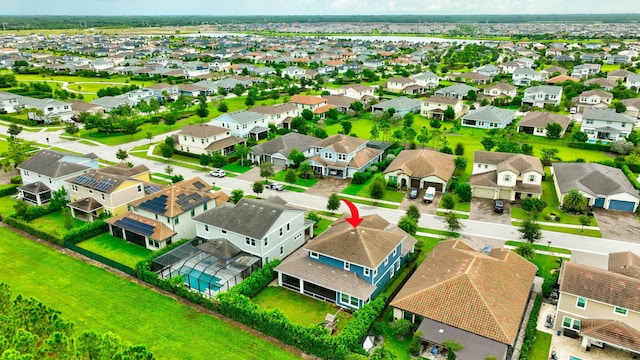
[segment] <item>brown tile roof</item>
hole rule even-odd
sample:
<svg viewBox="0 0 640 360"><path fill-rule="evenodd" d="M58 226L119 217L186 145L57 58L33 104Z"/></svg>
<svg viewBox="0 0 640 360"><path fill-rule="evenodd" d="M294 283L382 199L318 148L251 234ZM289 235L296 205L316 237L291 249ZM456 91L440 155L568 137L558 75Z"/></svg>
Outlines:
<svg viewBox="0 0 640 360"><path fill-rule="evenodd" d="M454 157L455 156L430 150L423 149L421 150L403 150L398 155L390 164L384 172L386 173L397 170L400 170L412 178L423 178L429 176L435 176L445 181L449 181L455 168Z"/></svg>
<svg viewBox="0 0 640 360"><path fill-rule="evenodd" d="M613 344L634 352L640 352L640 332L632 327L620 321L605 319L586 319L582 321L580 331L581 335L599 340L609 344Z"/></svg>
<svg viewBox="0 0 640 360"><path fill-rule="evenodd" d="M640 279L640 257L634 253L630 251L625 251L627 252L610 253L608 257L608 269L609 271L624 275L638 279Z"/></svg>
<svg viewBox="0 0 640 360"><path fill-rule="evenodd" d="M613 94L609 92L599 89L595 89L591 90L585 91L580 94L580 96L589 96L596 95L601 97L602 98L613 98Z"/></svg>
<svg viewBox="0 0 640 360"><path fill-rule="evenodd" d="M295 105L291 103L281 103L283 104L278 104L271 106L266 105L260 106L256 106L248 110L253 112L272 115L277 114L285 113L297 109Z"/></svg>
<svg viewBox="0 0 640 360"><path fill-rule="evenodd" d="M357 152L357 153L351 160L349 163L349 166L355 168L361 168L370 162L385 151L368 147L366 147Z"/></svg>
<svg viewBox="0 0 640 360"><path fill-rule="evenodd" d="M504 82L500 82L492 85L487 86L485 89L491 89L495 88L500 90L503 91L510 91L515 90L518 88L517 87L510 84Z"/></svg>
<svg viewBox="0 0 640 360"><path fill-rule="evenodd" d="M345 85L341 86L341 89L345 90L348 89L352 89L355 91L361 92L366 91L370 91L374 89L370 86L367 86L359 84L354 84L352 85Z"/></svg>
<svg viewBox="0 0 640 360"><path fill-rule="evenodd" d="M536 270L535 266L510 250L501 248L492 250L488 255L478 252L460 240L439 242L434 249L411 277L392 301L391 306L506 344L513 345L516 340L522 317L525 311Z"/></svg>
<svg viewBox="0 0 640 360"><path fill-rule="evenodd" d="M611 80L603 78L596 78L594 79L590 79L585 81L585 85L597 84L603 87L613 87L617 84L616 81Z"/></svg>
<svg viewBox="0 0 640 360"><path fill-rule="evenodd" d="M522 118L518 124L518 126L525 126L530 127L545 128L547 124L555 122L560 124L564 131L567 127L570 122L569 117L563 115L551 113L543 111L530 111Z"/></svg>
<svg viewBox="0 0 640 360"><path fill-rule="evenodd" d="M221 150L230 146L232 146L236 144L245 143L247 139L241 137L231 136L230 137L220 140L213 142L207 146L206 150L209 151L214 152L218 150Z"/></svg>
<svg viewBox="0 0 640 360"><path fill-rule="evenodd" d="M535 171L541 174L544 174L543 168L540 159L536 157L522 154L517 154L497 152L479 151L475 151L474 156L474 164L493 164L497 165L497 170L499 171L510 170L516 173L522 173L528 171Z"/></svg>
<svg viewBox="0 0 640 360"><path fill-rule="evenodd" d="M296 94L291 97L290 101L291 103L295 103L307 105L315 105L324 103L326 100L320 97L309 95L302 95Z"/></svg>
<svg viewBox="0 0 640 360"><path fill-rule="evenodd" d="M178 134L179 135L189 136L193 136L201 138L206 138L225 133L229 132L229 130L221 127L204 124L195 124L193 125L185 125Z"/></svg>
<svg viewBox="0 0 640 360"><path fill-rule="evenodd" d="M576 82L580 82L580 79L566 75L558 75L558 76L551 78L548 81L547 79L547 83L551 84L555 84L564 82L569 80L572 81Z"/></svg>
<svg viewBox="0 0 640 360"><path fill-rule="evenodd" d="M161 190L148 195L140 199L130 202L129 205L133 207L139 207L167 217L175 217L201 204L216 200L216 206L229 200L229 198L225 193L220 191L213 193L209 192L212 186L198 176L191 179L185 180L169 186ZM164 211L155 211L150 208L145 208L145 204L157 202L159 198L164 198Z"/></svg>
<svg viewBox="0 0 640 360"><path fill-rule="evenodd" d="M339 106L342 107L347 107L347 108L354 102L360 100L354 98L343 95L324 95L323 98L326 99L329 105L333 105L335 107Z"/></svg>
<svg viewBox="0 0 640 360"><path fill-rule="evenodd" d="M314 144L314 146L322 148L327 148L332 150L338 153L348 154L354 151L364 143L367 141L358 138L345 135L341 134L337 134L321 140Z"/></svg>
<svg viewBox="0 0 640 360"><path fill-rule="evenodd" d="M156 240L165 240L177 233L168 227L162 222L146 218L146 217L136 214L131 211L127 211L127 212L111 218L104 221L112 226L119 220L126 218L128 218L147 225L153 226L154 230L150 237ZM127 230L135 232L135 229L131 229L127 228Z"/></svg>
<svg viewBox="0 0 640 360"><path fill-rule="evenodd" d="M337 107L334 105L327 104L314 109L313 112L315 114L322 114L327 112L331 109L335 109Z"/></svg>
<svg viewBox="0 0 640 360"><path fill-rule="evenodd" d="M394 83L411 84L415 83L415 80L405 77L392 77L387 80L387 83Z"/></svg>
<svg viewBox="0 0 640 360"><path fill-rule="evenodd" d="M118 175L118 176L131 177L145 173L150 171L149 168L142 164L131 167L122 162L121 162L114 165L108 166L95 171L105 174Z"/></svg>
<svg viewBox="0 0 640 360"><path fill-rule="evenodd" d="M559 279L560 285L560 291L628 309L640 312L640 280L620 274L583 265L579 265L571 262L563 262Z"/></svg>
<svg viewBox="0 0 640 360"><path fill-rule="evenodd" d="M450 97L446 97L441 95L437 95L425 99L426 102L433 103L440 103L448 105L456 105L460 100L456 98Z"/></svg>
<svg viewBox="0 0 640 360"><path fill-rule="evenodd" d="M378 267L399 244L403 243L403 252L411 249L416 242L414 238L376 214L365 216L363 222L356 228L346 221L344 217L338 220L325 232L304 247L305 249L363 266L374 269ZM404 249L404 244L411 245L408 249ZM403 242L409 237L409 243Z"/></svg>

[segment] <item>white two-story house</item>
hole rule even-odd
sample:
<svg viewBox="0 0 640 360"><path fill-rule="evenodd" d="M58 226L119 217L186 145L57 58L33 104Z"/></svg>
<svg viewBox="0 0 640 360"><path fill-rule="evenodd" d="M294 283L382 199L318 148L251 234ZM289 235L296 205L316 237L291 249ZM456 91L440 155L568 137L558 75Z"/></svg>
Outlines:
<svg viewBox="0 0 640 360"><path fill-rule="evenodd" d="M543 80L543 76L541 73L537 72L530 68L518 68L513 72L512 76L513 84L519 86L529 86L533 82L539 82Z"/></svg>
<svg viewBox="0 0 640 360"><path fill-rule="evenodd" d="M401 93L406 88L409 86L415 85L418 83L413 79L412 79L404 77L392 77L387 80L387 90L391 92Z"/></svg>
<svg viewBox="0 0 640 360"><path fill-rule="evenodd" d="M469 181L474 197L494 199L515 200L527 197L540 198L542 192L541 183L544 172L540 159L529 155L482 151L475 151L472 174Z"/></svg>
<svg viewBox="0 0 640 360"><path fill-rule="evenodd" d="M521 102L526 105L538 107L543 108L546 104L550 104L556 106L560 104L563 90L561 86L539 85L541 86L535 86L525 89L524 96Z"/></svg>
<svg viewBox="0 0 640 360"><path fill-rule="evenodd" d="M637 91L640 91L640 74L631 73L633 74L629 74L627 78L625 83L626 87L630 89L633 88Z"/></svg>
<svg viewBox="0 0 640 360"><path fill-rule="evenodd" d="M633 130L635 120L621 113L617 113L614 109L586 108L583 114L581 126L581 131L586 133L590 140L615 141L626 138Z"/></svg>
<svg viewBox="0 0 640 360"><path fill-rule="evenodd" d="M312 235L313 222L305 221L305 211L300 209L289 206L279 197L273 197L266 200L259 200L243 198L236 204L226 203L194 217L197 237L204 239L225 239L244 252L259 257L263 264L272 260L285 258L305 243L305 234Z"/></svg>
<svg viewBox="0 0 640 360"><path fill-rule="evenodd" d="M202 154L206 154L210 155L215 154L227 155L233 153L235 144L246 144L246 138L231 135L231 130L226 128L204 124L196 124L192 125L187 125L182 128L180 132L172 136L174 140L174 149L177 150L198 155Z"/></svg>
<svg viewBox="0 0 640 360"><path fill-rule="evenodd" d="M17 111L20 107L19 96L11 93L4 92L0 92L0 109L4 110L7 113L13 113Z"/></svg>
<svg viewBox="0 0 640 360"><path fill-rule="evenodd" d="M250 137L259 140L266 138L269 130L268 125L268 118L266 115L250 111L243 110L239 110L234 112L223 114L210 121L210 124L216 126L230 130L229 131L232 136L247 138Z"/></svg>
<svg viewBox="0 0 640 360"><path fill-rule="evenodd" d="M309 159L309 163L314 169L317 174L340 178L352 178L354 173L363 171L373 164L382 160L383 151L366 146L368 141L354 137L338 134L316 142L312 147L312 151L314 156Z"/></svg>
<svg viewBox="0 0 640 360"><path fill-rule="evenodd" d="M463 101L457 98L453 97L447 97L438 95L427 98L421 104L420 114L424 117L435 119L444 120L444 112L449 107L453 108L455 114L455 118L459 117L463 112L464 107L463 105Z"/></svg>
<svg viewBox="0 0 640 360"><path fill-rule="evenodd" d="M341 87L341 90L345 96L357 99L364 102L368 102L368 100L375 97L374 88L370 86L368 86L357 84L351 85L345 85Z"/></svg>
<svg viewBox="0 0 640 360"><path fill-rule="evenodd" d="M286 120L290 120L295 117L300 115L300 111L295 104L289 103L283 103L281 104L277 104L272 106L266 105L252 107L250 111L262 114L268 117L267 122L274 125L278 128L283 128Z"/></svg>

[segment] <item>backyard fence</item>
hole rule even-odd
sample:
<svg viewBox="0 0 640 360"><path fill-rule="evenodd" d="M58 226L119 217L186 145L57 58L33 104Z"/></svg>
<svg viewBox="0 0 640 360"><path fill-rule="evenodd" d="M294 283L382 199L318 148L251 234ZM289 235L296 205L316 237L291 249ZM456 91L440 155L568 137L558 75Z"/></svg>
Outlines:
<svg viewBox="0 0 640 360"><path fill-rule="evenodd" d="M71 242L65 240L64 246L69 249L92 259L121 271L129 275L134 275L134 269L121 263L115 261L98 254L86 249L82 248Z"/></svg>

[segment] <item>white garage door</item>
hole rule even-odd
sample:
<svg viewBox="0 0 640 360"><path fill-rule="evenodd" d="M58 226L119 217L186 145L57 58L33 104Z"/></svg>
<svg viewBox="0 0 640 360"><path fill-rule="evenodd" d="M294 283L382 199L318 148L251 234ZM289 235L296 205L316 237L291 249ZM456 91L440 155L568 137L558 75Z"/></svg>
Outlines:
<svg viewBox="0 0 640 360"><path fill-rule="evenodd" d="M473 197L483 198L494 199L495 193L494 189L488 188L473 187L472 189L472 193Z"/></svg>

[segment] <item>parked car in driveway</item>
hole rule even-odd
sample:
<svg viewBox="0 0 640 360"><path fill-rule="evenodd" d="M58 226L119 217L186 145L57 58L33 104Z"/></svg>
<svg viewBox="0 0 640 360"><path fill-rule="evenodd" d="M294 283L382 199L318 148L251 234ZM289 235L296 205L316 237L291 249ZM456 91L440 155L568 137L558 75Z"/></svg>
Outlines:
<svg viewBox="0 0 640 360"><path fill-rule="evenodd" d="M432 203L435 197L436 191L435 187L428 187L425 192L424 196L423 197L423 201L426 203Z"/></svg>
<svg viewBox="0 0 640 360"><path fill-rule="evenodd" d="M223 170L216 168L212 170L211 170L209 174L212 176L221 178L226 176L226 172Z"/></svg>
<svg viewBox="0 0 640 360"><path fill-rule="evenodd" d="M504 211L504 201L499 199L495 199L497 200L494 200L494 212L499 213L503 213Z"/></svg>
<svg viewBox="0 0 640 360"><path fill-rule="evenodd" d="M278 183L267 183L263 186L267 189L270 189L278 191L282 191L284 188L282 184Z"/></svg>
<svg viewBox="0 0 640 360"><path fill-rule="evenodd" d="M416 199L418 196L418 191L420 190L416 189L411 189L409 193L409 198L412 199Z"/></svg>

